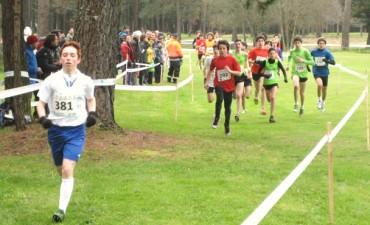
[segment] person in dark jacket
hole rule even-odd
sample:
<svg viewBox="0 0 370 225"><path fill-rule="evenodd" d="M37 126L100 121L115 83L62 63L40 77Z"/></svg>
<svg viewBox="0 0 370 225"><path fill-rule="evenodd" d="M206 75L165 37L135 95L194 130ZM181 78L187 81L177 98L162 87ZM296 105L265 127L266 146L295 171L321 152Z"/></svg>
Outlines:
<svg viewBox="0 0 370 225"><path fill-rule="evenodd" d="M47 77L53 72L55 72L61 69L61 65L59 61L55 61L54 59L58 45L58 39L55 34L49 34L45 39L43 46L39 51L37 51L36 55L38 66L42 69L43 73L39 75L39 79L43 80Z"/></svg>
<svg viewBox="0 0 370 225"><path fill-rule="evenodd" d="M132 60L134 63L139 62L141 55L141 50L139 44L140 37L142 34L142 32L140 31L134 31L132 35L132 39L130 43L133 49L134 54L134 58ZM139 72L135 72L133 73L128 73L128 84L131 85L136 85L136 74Z"/></svg>

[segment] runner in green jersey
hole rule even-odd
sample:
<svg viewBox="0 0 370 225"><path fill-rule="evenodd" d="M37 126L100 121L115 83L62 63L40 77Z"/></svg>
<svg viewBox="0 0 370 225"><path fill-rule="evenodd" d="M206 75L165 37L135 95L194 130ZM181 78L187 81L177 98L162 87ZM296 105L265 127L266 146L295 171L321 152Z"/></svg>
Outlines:
<svg viewBox="0 0 370 225"><path fill-rule="evenodd" d="M298 89L300 93L301 106L300 109L299 116L302 117L304 113L304 107L305 91L306 83L308 75L307 65L314 65L314 62L309 51L301 46L302 44L302 37L294 37L293 43L295 48L290 50L290 53L288 59L288 64L286 67L286 71L289 71L289 63L292 62L291 66L292 72L292 78L294 86L294 97L295 103L293 111L297 113L298 107Z"/></svg>
<svg viewBox="0 0 370 225"><path fill-rule="evenodd" d="M285 69L281 63L277 58L276 60L276 52L275 48L270 48L268 52L268 58L266 61L262 62L258 71L258 74L261 74L262 70L264 70L264 77L265 77L263 85L266 93L266 97L268 102L271 103L270 112L270 117L269 122L274 124L275 120L274 115L275 111L276 101L276 96L278 88L278 86L279 74L278 76L279 69L282 70L284 77L284 82L287 83L288 81L286 75Z"/></svg>

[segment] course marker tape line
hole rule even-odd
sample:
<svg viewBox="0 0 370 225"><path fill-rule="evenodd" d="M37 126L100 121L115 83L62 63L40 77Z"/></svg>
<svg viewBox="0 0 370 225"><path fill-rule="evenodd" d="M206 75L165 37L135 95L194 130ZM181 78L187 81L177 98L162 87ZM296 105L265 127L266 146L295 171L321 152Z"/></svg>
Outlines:
<svg viewBox="0 0 370 225"><path fill-rule="evenodd" d="M141 86L123 85L116 85L115 88L117 90L139 91L175 91L178 89L179 89L184 86L192 80L194 76L192 74L185 80L181 82L176 86Z"/></svg>
<svg viewBox="0 0 370 225"><path fill-rule="evenodd" d="M352 75L359 77L363 79L364 79L368 78L366 76L362 74L351 70L345 67L340 64L336 64L335 67L337 67L342 70L343 70Z"/></svg>
<svg viewBox="0 0 370 225"><path fill-rule="evenodd" d="M249 216L241 225L257 225L267 214L270 210L279 200L308 166L326 143L329 140L333 140L336 135L338 134L341 129L350 118L365 98L367 93L367 89L365 89L360 97L350 110L332 131L331 136L325 135L309 154L303 160L280 184Z"/></svg>
<svg viewBox="0 0 370 225"><path fill-rule="evenodd" d="M4 99L6 98L15 96L25 94L31 92L32 92L39 89L41 85L41 83L35 83L37 84L28 85L15 88L5 90L1 91L0 92L0 99Z"/></svg>
<svg viewBox="0 0 370 225"><path fill-rule="evenodd" d="M116 65L116 68L119 68L127 64L128 60L126 60Z"/></svg>

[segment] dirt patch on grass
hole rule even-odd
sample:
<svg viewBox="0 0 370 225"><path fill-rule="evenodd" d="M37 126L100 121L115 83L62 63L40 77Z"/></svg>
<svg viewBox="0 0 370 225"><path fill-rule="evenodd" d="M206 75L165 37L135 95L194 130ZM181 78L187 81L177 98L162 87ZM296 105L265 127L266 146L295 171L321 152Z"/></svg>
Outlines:
<svg viewBox="0 0 370 225"><path fill-rule="evenodd" d="M129 158L139 156L151 157L156 156L170 155L174 153L172 149L179 145L184 145L188 144L187 141L170 136L158 134L152 132L125 130L122 132L117 133L112 131L101 131L96 125L94 127L87 129L86 140L84 150L85 154L93 159L98 160L102 158L111 158L113 159L119 155L124 155ZM49 153L50 149L47 139L47 131L42 128L39 124L31 124L26 131L12 131L6 134L1 135L0 144L0 156L19 155L25 155Z"/></svg>

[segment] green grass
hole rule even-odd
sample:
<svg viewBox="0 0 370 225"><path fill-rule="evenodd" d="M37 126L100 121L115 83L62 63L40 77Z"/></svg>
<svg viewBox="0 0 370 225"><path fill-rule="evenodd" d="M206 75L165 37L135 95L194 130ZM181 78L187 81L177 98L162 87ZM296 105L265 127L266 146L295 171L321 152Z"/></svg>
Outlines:
<svg viewBox="0 0 370 225"><path fill-rule="evenodd" d="M293 111L292 82L280 84L277 100L276 124L268 124L268 117L259 115L259 108L248 99L247 104L248 113L242 115L239 123L231 122L232 136L224 137L222 124L218 129L211 129L215 105L207 103L202 76L195 64L196 57L192 55L194 76L194 101L191 101L191 84L179 90L178 122L175 122L175 92L139 92L117 91L115 95L115 119L124 129L153 132L183 143L176 146L163 146L159 152L150 148L133 152L125 146L119 146L112 150L112 155L104 155L97 160L95 156L100 154L98 149L87 149L75 171L75 188L64 224L131 224L164 224L179 225L240 224L303 159L326 133L327 122L332 122L334 127L360 96L364 88L364 81L332 67L328 90L327 111L322 113L316 109L316 86L311 76L307 84L305 117L299 118ZM0 224L50 224L51 216L58 205L60 179L55 171L47 148L43 154L4 156L0 157ZM368 192L370 183L369 153L366 149L366 106L362 104L334 141L335 224L368 224L370 203ZM307 169L260 224L308 224L329 224L328 195L327 151L325 146ZM335 52L336 61L353 70L364 73L370 58L369 54L350 52ZM189 69L185 58L180 79L188 78ZM235 113L235 101L231 109ZM0 134L10 130L5 128Z"/></svg>

